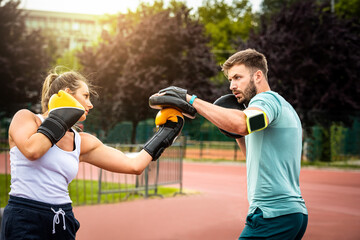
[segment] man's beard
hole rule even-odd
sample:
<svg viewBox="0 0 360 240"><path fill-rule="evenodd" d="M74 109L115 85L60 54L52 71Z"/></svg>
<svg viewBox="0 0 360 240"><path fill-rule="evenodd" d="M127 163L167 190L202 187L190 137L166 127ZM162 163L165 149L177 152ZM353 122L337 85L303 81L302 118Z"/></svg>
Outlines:
<svg viewBox="0 0 360 240"><path fill-rule="evenodd" d="M254 79L252 78L249 83L246 89L245 89L243 93L244 97L242 98L237 98L237 101L241 104L245 104L247 106L252 98L257 94L257 89L254 83Z"/></svg>

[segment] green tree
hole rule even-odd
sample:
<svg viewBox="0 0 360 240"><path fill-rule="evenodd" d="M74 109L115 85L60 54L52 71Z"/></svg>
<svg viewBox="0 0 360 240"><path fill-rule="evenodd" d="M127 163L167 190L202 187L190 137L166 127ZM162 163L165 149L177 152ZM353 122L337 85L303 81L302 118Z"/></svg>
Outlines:
<svg viewBox="0 0 360 240"><path fill-rule="evenodd" d="M175 14L175 12L182 8L186 8L186 4L184 2L175 0L170 0L167 9L163 0L156 0L152 3L148 2L140 2L138 7L134 12L130 10L125 14L117 15L105 15L100 21L104 24L111 26L108 32L111 35L115 35L118 30L118 17L127 19L127 23L131 23L134 27L140 23L145 17L151 16L166 10L170 11L171 14Z"/></svg>
<svg viewBox="0 0 360 240"><path fill-rule="evenodd" d="M216 55L216 59L219 64L225 62L228 57L234 53L234 49L236 49L235 40L239 39L246 41L248 38L250 31L256 27L257 23L257 19L256 15L252 13L252 8L250 2L247 0L236 0L229 4L224 0L206 0L201 7L198 8L198 15L200 22L205 25L206 33L211 37L210 45L214 54Z"/></svg>
<svg viewBox="0 0 360 240"><path fill-rule="evenodd" d="M119 15L117 19L117 27L114 35L104 32L100 45L96 47L86 48L79 55L81 63L84 67L85 72L90 73L95 72L97 83L100 87L100 98L96 106L101 113L100 126L107 130L111 129L118 121L129 121L133 122L132 143L135 143L136 127L139 122L155 115L156 111L149 108L148 101L150 95L167 86L174 85L185 88L190 92L194 91L206 99L211 99L213 87L208 80L217 73L217 68L213 57L207 44L209 40L203 34L204 30L202 25L191 19L188 9L184 6L175 11L169 10L157 11L153 14L146 8L142 11L139 19L129 17L125 15Z"/></svg>
<svg viewBox="0 0 360 240"><path fill-rule="evenodd" d="M34 32L28 33L25 26L24 15L22 11L18 9L19 1L4 1L0 0L0 34L1 38L0 45L0 82L1 86L0 93L0 112L3 116L10 117L18 110L22 108L28 108L38 103L44 74L50 60L43 38L39 32Z"/></svg>
<svg viewBox="0 0 360 240"><path fill-rule="evenodd" d="M335 6L335 10L336 14L342 17L347 18L359 18L360 14L360 0L337 0Z"/></svg>
<svg viewBox="0 0 360 240"><path fill-rule="evenodd" d="M62 56L57 58L56 61L56 66L63 66L67 68L72 70L79 71L81 70L81 65L78 58L77 57L77 53L80 51L77 49L72 49L74 50L69 50L63 53Z"/></svg>

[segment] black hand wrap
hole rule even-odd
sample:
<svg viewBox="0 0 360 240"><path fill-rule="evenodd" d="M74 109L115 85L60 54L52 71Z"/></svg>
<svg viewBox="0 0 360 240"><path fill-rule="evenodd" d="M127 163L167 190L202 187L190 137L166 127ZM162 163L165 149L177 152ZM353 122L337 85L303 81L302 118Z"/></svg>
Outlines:
<svg viewBox="0 0 360 240"><path fill-rule="evenodd" d="M170 107L175 108L181 112L186 116L192 119L194 119L197 111L196 110L191 104L186 101L186 98L187 90L178 87L172 86L167 88L166 88L159 91L159 95L154 95L149 98L149 104L151 108L157 109L161 109Z"/></svg>
<svg viewBox="0 0 360 240"><path fill-rule="evenodd" d="M235 95L231 94L227 94L227 95L222 96L216 100L213 104L219 106L227 108L242 110L245 110L245 106L242 104L238 103L236 98ZM229 137L235 139L243 137L242 135L237 134L229 132L219 128L220 132Z"/></svg>
<svg viewBox="0 0 360 240"><path fill-rule="evenodd" d="M84 114L84 110L76 108L58 108L50 111L48 116L40 126L36 132L41 133L48 137L52 144L53 145L57 143L65 134L67 130L73 126L80 118Z"/></svg>
<svg viewBox="0 0 360 240"><path fill-rule="evenodd" d="M159 129L151 139L145 143L143 149L151 155L153 159L152 160L154 161L158 159L165 149L171 145L176 139L176 138L180 133L183 127L184 123L184 119L181 117L177 116L178 122L173 122L169 120L167 120L165 124L160 126Z"/></svg>

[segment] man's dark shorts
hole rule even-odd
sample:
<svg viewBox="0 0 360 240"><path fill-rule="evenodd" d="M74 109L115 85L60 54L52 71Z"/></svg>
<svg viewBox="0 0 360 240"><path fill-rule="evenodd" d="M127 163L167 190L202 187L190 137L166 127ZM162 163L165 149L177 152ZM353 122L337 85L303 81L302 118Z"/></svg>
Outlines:
<svg viewBox="0 0 360 240"><path fill-rule="evenodd" d="M246 224L238 240L252 239L285 240L298 240L302 239L307 227L308 220L308 216L301 213L297 213L285 215L273 218L263 218L263 213L261 209L257 208L254 213L248 215L246 220Z"/></svg>

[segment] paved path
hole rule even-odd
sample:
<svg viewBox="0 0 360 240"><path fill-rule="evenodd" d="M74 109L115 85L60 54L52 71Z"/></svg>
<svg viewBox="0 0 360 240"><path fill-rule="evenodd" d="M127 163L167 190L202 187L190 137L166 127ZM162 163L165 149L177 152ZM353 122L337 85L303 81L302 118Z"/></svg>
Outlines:
<svg viewBox="0 0 360 240"><path fill-rule="evenodd" d="M113 204L75 207L74 212L81 225L77 239L82 240L116 239L137 240L194 240L201 239L214 240L237 239L243 228L248 206L246 195L246 171L244 165L192 163L185 162L184 167L184 187L188 192L196 191L200 193L162 199L158 198ZM338 239L360 239L360 178L360 171L319 170L306 168L301 171L300 182L301 190L309 211L309 226L303 239L327 240Z"/></svg>

